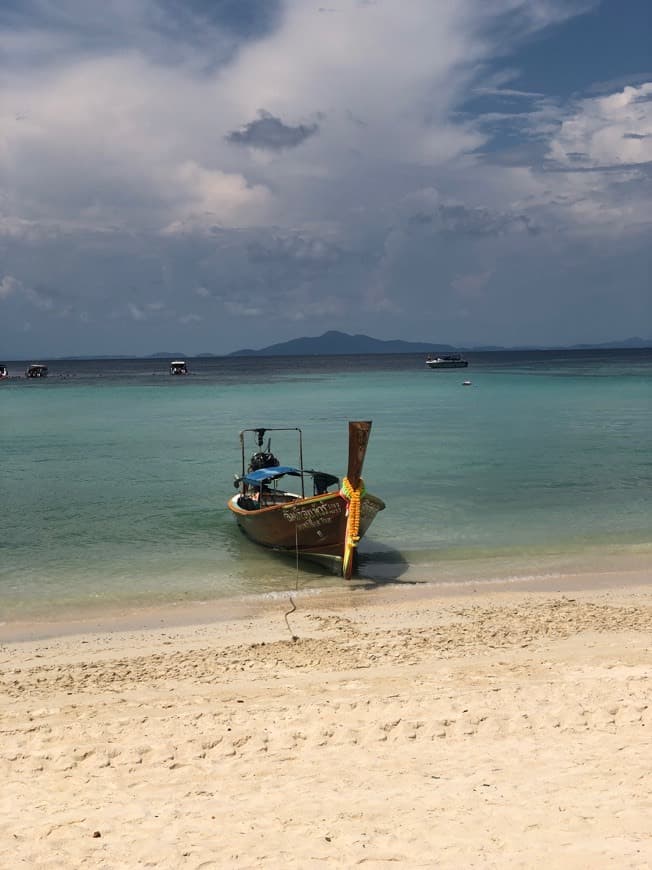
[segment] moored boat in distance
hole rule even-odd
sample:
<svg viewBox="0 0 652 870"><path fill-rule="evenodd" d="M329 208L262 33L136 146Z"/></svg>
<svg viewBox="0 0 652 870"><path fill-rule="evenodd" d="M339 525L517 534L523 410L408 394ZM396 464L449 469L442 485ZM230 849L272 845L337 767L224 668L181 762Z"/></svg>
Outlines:
<svg viewBox="0 0 652 870"><path fill-rule="evenodd" d="M468 366L468 361L462 358L461 354L445 354L434 356L430 353L426 360L426 366L430 369L443 369L464 368Z"/></svg>
<svg viewBox="0 0 652 870"><path fill-rule="evenodd" d="M7 368L4 364L0 364L0 380L4 380L9 378L9 374Z"/></svg>
<svg viewBox="0 0 652 870"><path fill-rule="evenodd" d="M240 491L229 500L228 505L242 531L254 542L274 550L283 551L327 563L337 568L345 579L350 579L354 570L358 543L367 531L377 513L386 507L382 500L366 491L361 474L371 427L371 421L351 421L349 425L349 441L347 474L340 484L338 477L329 473L303 468L303 446L301 429L294 427L246 429L240 433L242 470L233 483ZM296 466L285 466L270 452L271 438L264 444L265 436L271 432L296 432L298 441L298 462ZM245 439L253 435L256 449L247 464ZM290 491L291 481L296 485Z"/></svg>
<svg viewBox="0 0 652 870"><path fill-rule="evenodd" d="M188 373L187 365L185 360L174 360L170 362L169 371L170 375L187 375Z"/></svg>
<svg viewBox="0 0 652 870"><path fill-rule="evenodd" d="M26 369L25 376L28 378L43 378L47 377L48 373L48 366L41 364L32 364Z"/></svg>

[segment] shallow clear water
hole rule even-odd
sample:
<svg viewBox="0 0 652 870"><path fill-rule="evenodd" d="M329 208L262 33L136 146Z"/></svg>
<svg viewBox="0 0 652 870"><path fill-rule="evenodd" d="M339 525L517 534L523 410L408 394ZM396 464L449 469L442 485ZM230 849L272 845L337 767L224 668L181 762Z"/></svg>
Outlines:
<svg viewBox="0 0 652 870"><path fill-rule="evenodd" d="M362 546L360 574L366 580L478 581L560 571L591 560L599 566L609 554L651 553L652 403L652 353L648 351L471 354L468 370L428 371L421 356L189 359L190 377L169 378L165 362L152 360L52 361L48 380L33 382L20 377L26 364L9 364L11 379L0 384L0 490L3 524L0 540L0 619L41 617L72 608L110 607L266 593L303 585L317 587L342 583L307 563L298 576L293 560L264 552L243 538L225 507L240 460L238 431L251 426L300 426L304 433L304 463L341 475L346 469L347 419L374 420L364 474L367 487L388 503ZM295 463L294 440L280 434L272 444L282 462Z"/></svg>

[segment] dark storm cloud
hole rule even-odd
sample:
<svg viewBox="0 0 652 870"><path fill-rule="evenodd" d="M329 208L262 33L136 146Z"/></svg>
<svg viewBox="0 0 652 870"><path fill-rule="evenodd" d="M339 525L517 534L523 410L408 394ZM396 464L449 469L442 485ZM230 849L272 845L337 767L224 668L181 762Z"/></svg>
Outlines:
<svg viewBox="0 0 652 870"><path fill-rule="evenodd" d="M231 132L225 137L227 141L234 144L248 146L265 150L280 151L286 148L295 148L317 132L319 128L319 124L293 126L285 124L281 119L264 110L260 110L258 119L247 124L239 130Z"/></svg>
<svg viewBox="0 0 652 870"><path fill-rule="evenodd" d="M430 227L435 232L463 236L488 236L499 235L512 231L524 230L531 234L536 234L538 229L529 216L522 214L512 214L492 211L481 207L470 208L461 204L443 204L430 212L419 211L409 217L408 224L413 227Z"/></svg>
<svg viewBox="0 0 652 870"><path fill-rule="evenodd" d="M249 258L252 262L284 262L323 263L335 260L342 256L342 251L337 245L306 233L287 231L281 234L273 234L250 241L247 246L247 251Z"/></svg>
<svg viewBox="0 0 652 870"><path fill-rule="evenodd" d="M263 298L273 292L287 301L288 294L292 297L293 287L314 287L328 281L329 274L350 262L350 253L331 241L306 232L289 230L266 232L259 229L245 244L243 254L246 259L244 268L255 279ZM266 304L261 300L260 305Z"/></svg>
<svg viewBox="0 0 652 870"><path fill-rule="evenodd" d="M570 175L574 173L581 174L595 174L608 173L620 174L625 171L632 171L641 176L648 175L652 166L652 161L648 161L644 163L628 163L624 162L599 164L591 166L574 165L568 166L561 166L552 161L547 161L542 168L549 174L566 174ZM586 155L579 155L576 159L580 157Z"/></svg>

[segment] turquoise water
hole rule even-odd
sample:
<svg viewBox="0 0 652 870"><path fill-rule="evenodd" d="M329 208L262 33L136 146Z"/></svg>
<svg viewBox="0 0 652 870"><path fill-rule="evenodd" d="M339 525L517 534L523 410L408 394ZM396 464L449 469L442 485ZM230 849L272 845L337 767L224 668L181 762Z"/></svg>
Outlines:
<svg viewBox="0 0 652 870"><path fill-rule="evenodd" d="M652 472L652 352L471 354L468 370L428 372L419 356L190 360L191 377L168 378L164 363L153 361L52 361L47 381L33 382L20 377L25 364L8 364L12 379L0 385L0 425L2 529L0 540L0 619L42 618L74 609L110 608L266 594L300 585L313 588L343 583L307 563L298 575L293 561L256 548L241 535L225 507L240 460L238 431L251 426L300 426L304 433L304 463L341 475L345 472L347 419L374 420L364 474L367 487L387 503L362 545L359 583L474 581L556 574L590 563L599 566L609 557L652 553L650 497ZM294 443L281 436L272 444L281 461L295 463Z"/></svg>

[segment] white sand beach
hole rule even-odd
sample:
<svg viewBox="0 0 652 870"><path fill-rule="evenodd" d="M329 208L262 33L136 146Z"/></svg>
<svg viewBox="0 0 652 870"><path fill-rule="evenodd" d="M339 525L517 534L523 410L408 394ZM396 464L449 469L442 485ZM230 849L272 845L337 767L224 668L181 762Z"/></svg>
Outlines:
<svg viewBox="0 0 652 870"><path fill-rule="evenodd" d="M634 585L568 592L476 591L463 596L417 595L394 591L302 599L285 624L285 599L245 618L173 626L162 616L157 628L86 632L23 640L6 636L0 648L0 866L37 868L390 867L649 868L652 864L652 586Z"/></svg>

